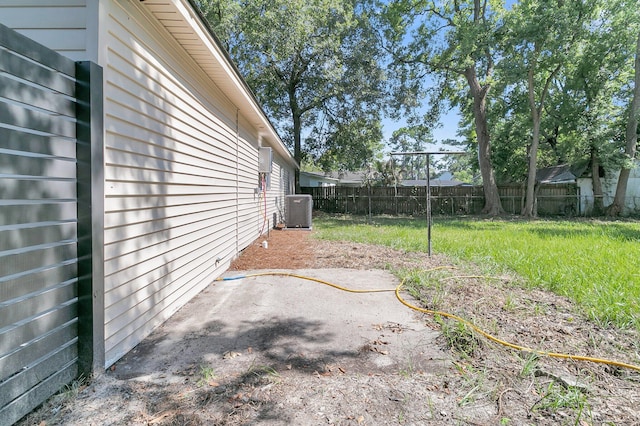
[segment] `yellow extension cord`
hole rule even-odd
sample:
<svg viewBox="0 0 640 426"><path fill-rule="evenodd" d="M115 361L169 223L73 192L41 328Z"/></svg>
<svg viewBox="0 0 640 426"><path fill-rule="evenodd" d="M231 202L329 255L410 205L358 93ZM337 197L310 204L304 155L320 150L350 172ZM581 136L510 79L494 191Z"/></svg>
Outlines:
<svg viewBox="0 0 640 426"><path fill-rule="evenodd" d="M411 309L422 313L450 318L470 327L475 331L489 340L510 348L529 353L556 358L591 362L609 365L634 370L640 372L640 366L611 360L590 357L584 356L550 352L534 349L504 341L484 331L469 321L462 318L456 315L445 312L426 309L415 306L403 299L400 292L404 285L405 279L394 289L352 289L345 287L320 279L292 273L282 272L265 272L261 273L257 273L225 278L221 277L216 279L216 281L222 281L235 280L243 278L263 276L283 276L296 278L320 283L342 291L353 293L364 293L395 292L396 297L402 304ZM447 267L440 267L429 270L443 269Z"/></svg>

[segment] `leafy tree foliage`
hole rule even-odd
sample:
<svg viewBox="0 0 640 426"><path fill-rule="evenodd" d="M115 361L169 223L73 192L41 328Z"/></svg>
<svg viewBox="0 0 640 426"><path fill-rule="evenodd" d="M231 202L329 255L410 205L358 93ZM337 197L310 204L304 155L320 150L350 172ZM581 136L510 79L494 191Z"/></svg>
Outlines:
<svg viewBox="0 0 640 426"><path fill-rule="evenodd" d="M428 93L435 102L425 119L431 123L437 117L445 99L454 105L459 105L471 113L477 145L478 163L481 173L485 196L484 212L493 215L503 213L491 158L491 138L488 123L488 97L493 85L494 69L503 10L502 1L474 0L427 0L423 1L403 0L392 0L385 6L382 23L388 51L392 53L394 59L393 66L400 82L402 98L401 103L411 106ZM435 85L428 88L431 83L427 76L435 80Z"/></svg>
<svg viewBox="0 0 640 426"><path fill-rule="evenodd" d="M405 127L394 131L389 142L392 150L398 152L413 152L426 151L428 142L432 142L431 132L425 125L416 125L415 126ZM426 156L422 155L415 155L411 156L407 155L399 157L397 162L403 171L404 178L417 180L422 179L426 179Z"/></svg>
<svg viewBox="0 0 640 426"><path fill-rule="evenodd" d="M498 179L520 181L528 179L529 189L528 202L523 214L532 215L533 188L536 168L568 163L574 165L577 171L588 169L592 177L596 212L604 212L600 172L602 167L611 170L622 166L626 157L619 155L624 149L625 118L633 80L633 51L635 47L633 28L637 28L638 15L627 0L584 0L572 2L527 0L519 2L505 18L503 44L503 59L497 67L496 82L490 120L494 135L494 157Z"/></svg>
<svg viewBox="0 0 640 426"><path fill-rule="evenodd" d="M636 2L627 0L612 0L613 8L609 22L613 33L617 35L617 40L621 41L620 49L621 53L626 55L629 73L628 84L622 98L627 106L625 113L624 140L620 155L621 164L620 173L613 202L606 210L606 215L617 216L622 213L625 202L626 192L631 169L634 167L637 151L639 129L638 124L640 117L640 13Z"/></svg>
<svg viewBox="0 0 640 426"><path fill-rule="evenodd" d="M504 48L504 59L501 64L507 83L513 86L511 90L521 94L525 86L532 126L531 137L527 152L528 158L527 186L523 216L535 216L534 208L536 177L538 162L538 149L540 144L542 119L545 112L545 105L551 92L561 73L576 56L578 50L587 35L587 27L592 21L596 0L579 0L568 2L561 0L521 0L505 18L505 36L502 41Z"/></svg>
<svg viewBox="0 0 640 426"><path fill-rule="evenodd" d="M382 127L379 120L368 121L365 116L348 120L341 120L334 122L324 134L322 129L313 129L312 136L307 139L306 144L307 152L314 163L324 171L338 171L360 170L365 168L372 161L379 159L382 148Z"/></svg>
<svg viewBox="0 0 640 426"><path fill-rule="evenodd" d="M297 160L323 170L370 169L371 182L395 181L395 170L408 178L422 178L424 158L401 157L388 163L380 159L382 135L381 112L386 101L392 118L403 118L407 126L394 132L388 147L397 151L421 151L434 141L430 132L445 109L457 106L462 116L458 133L470 155L443 160L461 181L482 181L486 197L485 213L502 213L496 182L528 182L525 215L535 215L535 171L542 167L569 163L592 174L597 212L621 213L631 160L637 156L638 119L640 104L640 73L639 56L640 12L636 0L517 0L505 9L503 0L384 0L372 5L365 0L198 0L202 8L286 140L294 149ZM623 170L614 204L605 210L600 179L600 168ZM387 79L394 79L394 91L387 93Z"/></svg>
<svg viewBox="0 0 640 426"><path fill-rule="evenodd" d="M201 8L217 34L222 38L232 57L288 144L293 148L295 160L303 161L303 135L307 135L306 141L313 141L311 154L328 167L354 167L368 163L379 149L382 135L380 131L380 103L383 99L385 76L379 65L380 57L367 14L366 4L358 0L200 0Z"/></svg>
<svg viewBox="0 0 640 426"><path fill-rule="evenodd" d="M374 167L370 173L373 183L380 186L390 186L395 188L397 195L397 187L404 178L405 180L405 172L401 165L394 157L387 160L379 160L374 163Z"/></svg>

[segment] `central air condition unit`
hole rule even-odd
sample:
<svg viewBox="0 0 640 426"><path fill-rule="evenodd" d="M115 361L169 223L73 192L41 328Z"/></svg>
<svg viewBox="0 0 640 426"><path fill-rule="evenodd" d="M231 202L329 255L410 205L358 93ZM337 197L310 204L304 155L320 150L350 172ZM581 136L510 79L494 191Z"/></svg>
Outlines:
<svg viewBox="0 0 640 426"><path fill-rule="evenodd" d="M312 229L312 211L313 203L311 195L288 195L285 197L286 201L286 228L305 228Z"/></svg>

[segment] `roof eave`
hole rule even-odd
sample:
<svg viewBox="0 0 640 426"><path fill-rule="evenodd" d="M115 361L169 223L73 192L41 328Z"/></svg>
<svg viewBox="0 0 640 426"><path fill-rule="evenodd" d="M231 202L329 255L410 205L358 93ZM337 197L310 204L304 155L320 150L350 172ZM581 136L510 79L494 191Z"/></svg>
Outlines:
<svg viewBox="0 0 640 426"><path fill-rule="evenodd" d="M219 39L214 33L199 9L193 0L146 0L144 3L155 16L154 6L162 6L162 19L156 16L159 22L173 35L176 40L238 109L246 116L257 130L259 137L263 140L262 146L270 146L293 167L299 168L299 165L283 142L251 89ZM203 64L196 58L203 53L203 48L211 57L213 64ZM185 30L190 31L191 35L198 41L194 43L193 38L185 37ZM180 37L176 37L176 28L181 29ZM170 20L166 19L168 10L172 16ZM164 22L171 22L171 26L167 26ZM188 38L189 44L185 42Z"/></svg>

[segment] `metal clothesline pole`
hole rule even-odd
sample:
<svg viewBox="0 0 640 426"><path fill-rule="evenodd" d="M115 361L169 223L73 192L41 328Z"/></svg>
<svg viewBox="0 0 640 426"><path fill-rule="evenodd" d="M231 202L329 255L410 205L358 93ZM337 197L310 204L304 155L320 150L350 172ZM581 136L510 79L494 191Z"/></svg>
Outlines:
<svg viewBox="0 0 640 426"><path fill-rule="evenodd" d="M428 246L428 256L431 257L431 245L432 223L431 201L430 178L430 155L461 155L467 153L463 151L415 151L413 152L392 152L390 156L401 156L422 155L426 156L426 211Z"/></svg>

